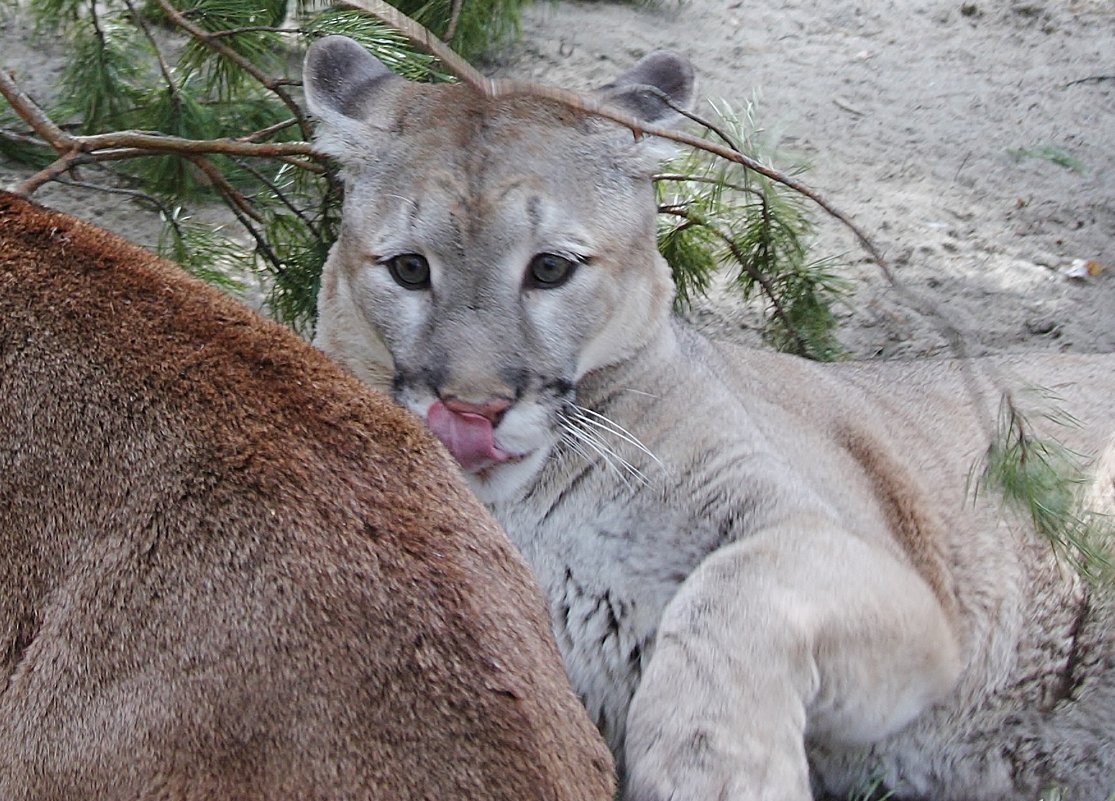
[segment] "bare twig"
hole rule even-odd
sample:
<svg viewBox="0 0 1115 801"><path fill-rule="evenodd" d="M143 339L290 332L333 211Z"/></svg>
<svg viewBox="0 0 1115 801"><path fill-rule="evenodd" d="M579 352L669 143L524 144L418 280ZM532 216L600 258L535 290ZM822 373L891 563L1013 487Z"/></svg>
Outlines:
<svg viewBox="0 0 1115 801"><path fill-rule="evenodd" d="M25 145L39 147L51 147L48 143L41 139L26 133L22 133L6 129L0 128L0 137L10 141Z"/></svg>
<svg viewBox="0 0 1115 801"><path fill-rule="evenodd" d="M24 93L6 69L0 67L0 92L16 112L38 135L58 152L62 153L70 149L70 136L60 129L30 97Z"/></svg>
<svg viewBox="0 0 1115 801"><path fill-rule="evenodd" d="M20 194L30 195L42 185L56 179L67 172L84 163L91 163L89 155L76 150L71 150L49 165L13 187L14 191Z"/></svg>
<svg viewBox="0 0 1115 801"><path fill-rule="evenodd" d="M287 34L297 34L301 32L299 28L288 28L273 26L247 26L245 27L209 32L209 36L213 39L220 39L248 33L261 32L265 32Z"/></svg>
<svg viewBox="0 0 1115 801"><path fill-rule="evenodd" d="M257 222L263 222L263 218L247 198L235 188L231 184L220 170L208 159L199 155L195 155L190 159L205 175L208 179L228 201L229 205L238 209L245 215Z"/></svg>
<svg viewBox="0 0 1115 801"><path fill-rule="evenodd" d="M294 118L293 117L268 127L240 137L237 137L237 141L248 142L256 141L267 138L273 134L298 124L298 120Z"/></svg>
<svg viewBox="0 0 1115 801"><path fill-rule="evenodd" d="M451 14L444 38L446 42L452 42L456 32L463 6L463 0L452 0Z"/></svg>
<svg viewBox="0 0 1115 801"><path fill-rule="evenodd" d="M83 181L64 179L59 178L57 182L63 185L102 193L123 195L152 205L165 217L169 220L172 216L169 208L157 198L145 192L139 190L120 187L115 187Z"/></svg>
<svg viewBox="0 0 1115 801"><path fill-rule="evenodd" d="M255 143L226 138L197 140L165 135L140 133L131 131L121 131L107 134L75 137L84 150L96 150L109 147L133 147L162 152L218 154L261 157L319 156L308 142L268 143Z"/></svg>

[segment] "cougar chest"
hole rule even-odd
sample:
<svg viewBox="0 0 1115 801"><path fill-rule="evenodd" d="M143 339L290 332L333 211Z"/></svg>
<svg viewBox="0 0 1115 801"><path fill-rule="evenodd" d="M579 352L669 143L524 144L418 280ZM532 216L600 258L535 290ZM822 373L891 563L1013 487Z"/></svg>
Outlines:
<svg viewBox="0 0 1115 801"><path fill-rule="evenodd" d="M553 631L572 685L615 753L621 752L628 706L653 651L655 634L663 610L706 549L703 541L715 537L715 531L695 532L682 514L657 493L641 486L629 486L598 466L575 474L561 489L546 493L537 487L517 502L493 506L492 511L526 558L547 600Z"/></svg>

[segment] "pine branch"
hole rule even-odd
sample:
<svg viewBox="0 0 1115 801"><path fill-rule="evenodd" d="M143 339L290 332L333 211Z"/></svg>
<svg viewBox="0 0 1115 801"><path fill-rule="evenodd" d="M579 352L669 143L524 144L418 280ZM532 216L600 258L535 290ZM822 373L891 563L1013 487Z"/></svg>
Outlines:
<svg viewBox="0 0 1115 801"><path fill-rule="evenodd" d="M0 68L0 91L13 109L41 138L59 153L64 153L71 149L70 142L72 138L62 131L30 97L23 92L7 69Z"/></svg>
<svg viewBox="0 0 1115 801"><path fill-rule="evenodd" d="M170 66L165 59L157 42L150 30L143 15L137 11L132 0L124 0L132 18L152 47L159 69L169 90L173 93L178 94L178 87L171 70Z"/></svg>
<svg viewBox="0 0 1115 801"><path fill-rule="evenodd" d="M281 84L267 75L247 59L202 28L192 23L167 0L154 0L165 15L177 26L211 50L233 63L281 100L298 122L302 137L307 140L312 139L312 130L301 108L283 88Z"/></svg>
<svg viewBox="0 0 1115 801"><path fill-rule="evenodd" d="M728 248L734 259L755 282L759 284L777 316L796 341L797 352L805 354L812 350L798 331L783 305L780 294L776 290L768 277L758 269L753 259L747 254L741 251L736 242L726 234L681 206L660 207L661 212L679 217L691 224L705 227Z"/></svg>
<svg viewBox="0 0 1115 801"><path fill-rule="evenodd" d="M1068 561L1083 577L1092 582L1108 581L1115 576L1115 564L1110 548L1115 537L1112 522L1082 507L1081 490L1088 484L1090 471L1084 459L1055 440L1041 436L1034 428L1013 392L1004 392L1001 399L997 433L989 446L973 485L973 495L977 496L986 487L994 488L1007 506L1022 512L1039 535L1046 539L1057 554ZM1041 415L1059 426L1077 427L1078 422L1055 409ZM1048 402L1057 401L1053 394L1041 389L1033 391Z"/></svg>

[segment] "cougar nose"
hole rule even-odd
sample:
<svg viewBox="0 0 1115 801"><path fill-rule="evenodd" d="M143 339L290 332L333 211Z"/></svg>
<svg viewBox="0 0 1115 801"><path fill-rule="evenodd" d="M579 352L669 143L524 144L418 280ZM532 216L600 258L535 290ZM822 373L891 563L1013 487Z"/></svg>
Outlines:
<svg viewBox="0 0 1115 801"><path fill-rule="evenodd" d="M481 403L475 403L463 400L456 397L449 396L442 399L447 410L457 413L478 415L487 419L493 427L497 427L505 412L511 404L509 400L502 398L493 398Z"/></svg>

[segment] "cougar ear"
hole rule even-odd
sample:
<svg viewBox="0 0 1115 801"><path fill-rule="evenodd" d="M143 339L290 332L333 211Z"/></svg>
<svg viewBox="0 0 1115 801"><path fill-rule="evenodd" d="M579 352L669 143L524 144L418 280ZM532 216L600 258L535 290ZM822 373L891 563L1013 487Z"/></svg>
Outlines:
<svg viewBox="0 0 1115 801"><path fill-rule="evenodd" d="M681 116L673 107L688 109L693 103L695 91L694 71L688 60L678 54L668 51L655 51L644 57L629 70L596 91L600 100L623 110L648 123L667 125L677 122Z"/></svg>
<svg viewBox="0 0 1115 801"><path fill-rule="evenodd" d="M694 71L688 59L669 51L655 51L644 57L631 68L595 92L598 99L645 122L664 127L680 125L686 118L675 109L688 109L693 105L695 94ZM653 136L641 143L634 155L644 164L644 168L652 171L657 163L676 155L677 146L668 140Z"/></svg>
<svg viewBox="0 0 1115 801"><path fill-rule="evenodd" d="M317 148L343 160L366 139L370 128L376 128L374 108L391 85L403 80L356 42L348 37L331 34L311 44L304 61L303 86L308 111L320 121L316 139Z"/></svg>

